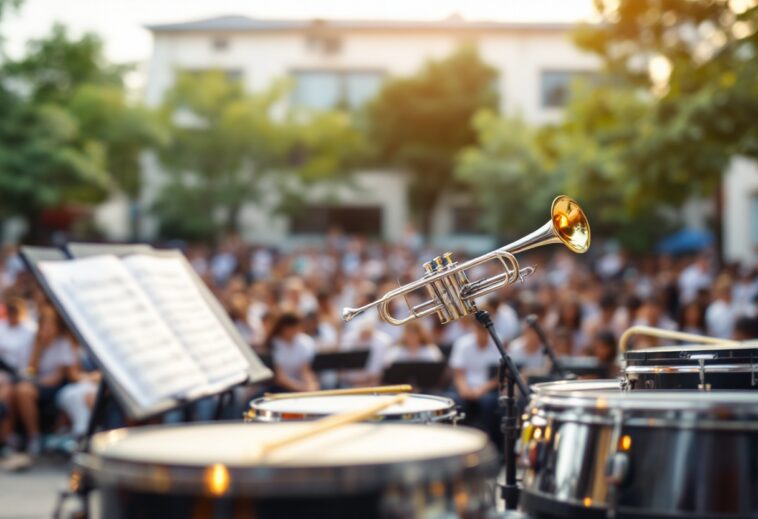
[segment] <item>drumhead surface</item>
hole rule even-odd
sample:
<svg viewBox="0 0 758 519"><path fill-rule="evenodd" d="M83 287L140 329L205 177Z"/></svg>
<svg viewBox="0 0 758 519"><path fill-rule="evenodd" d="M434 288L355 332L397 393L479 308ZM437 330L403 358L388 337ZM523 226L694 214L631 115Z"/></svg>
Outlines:
<svg viewBox="0 0 758 519"><path fill-rule="evenodd" d="M257 409L290 414L331 414L354 411L364 408L386 397L386 395L341 395L337 396L306 397L279 399L258 399L251 405ZM409 395L405 401L382 410L379 414L384 415L411 414L433 411L444 411L454 407L454 403L451 399L427 395Z"/></svg>
<svg viewBox="0 0 758 519"><path fill-rule="evenodd" d="M288 422L272 424L218 423L175 426L155 426L133 429L121 429L98 434L92 438L91 455L79 457L79 462L99 483L122 485L126 488L152 489L168 485L172 491L203 491L208 469L222 465L232 481L229 492L277 494L285 495L297 492L309 493L350 489L355 490L397 484L444 480L469 471L497 471L497 458L484 433L471 428L427 425L361 423L346 426L293 443L261 459L257 446L312 426L310 422Z"/></svg>

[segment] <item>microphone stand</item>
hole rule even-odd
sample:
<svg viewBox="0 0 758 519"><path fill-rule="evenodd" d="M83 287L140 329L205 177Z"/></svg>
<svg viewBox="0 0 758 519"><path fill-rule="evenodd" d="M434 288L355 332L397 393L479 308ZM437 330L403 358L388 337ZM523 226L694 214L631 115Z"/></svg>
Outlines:
<svg viewBox="0 0 758 519"><path fill-rule="evenodd" d="M571 379L575 378L574 374L565 369L558 359L554 350L550 344L544 331L540 325L539 326L538 318L535 314L531 314L526 317L526 322L536 333L541 343L543 354L548 357L551 362L551 372L557 373L560 378L565 379Z"/></svg>
<svg viewBox="0 0 758 519"><path fill-rule="evenodd" d="M515 510L518 504L520 490L517 483L516 472L516 457L515 448L520 429L515 390L517 384L523 397L530 395L530 391L496 333L492 319L487 311L480 310L475 313L475 318L489 333L501 356L498 373L498 381L500 393L499 405L504 408L504 415L502 421L502 431L504 435L505 481L501 489L501 496L504 500L506 510ZM502 396L503 386L506 390L506 395Z"/></svg>

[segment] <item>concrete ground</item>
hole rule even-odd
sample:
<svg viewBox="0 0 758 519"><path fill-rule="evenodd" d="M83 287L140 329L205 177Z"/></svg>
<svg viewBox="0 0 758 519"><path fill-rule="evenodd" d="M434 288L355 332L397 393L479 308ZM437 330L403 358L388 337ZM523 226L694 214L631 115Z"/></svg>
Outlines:
<svg viewBox="0 0 758 519"><path fill-rule="evenodd" d="M68 477L69 463L63 460L42 458L32 468L26 471L17 473L9 473L0 471L0 519L50 519L52 515L60 489L65 487Z"/></svg>

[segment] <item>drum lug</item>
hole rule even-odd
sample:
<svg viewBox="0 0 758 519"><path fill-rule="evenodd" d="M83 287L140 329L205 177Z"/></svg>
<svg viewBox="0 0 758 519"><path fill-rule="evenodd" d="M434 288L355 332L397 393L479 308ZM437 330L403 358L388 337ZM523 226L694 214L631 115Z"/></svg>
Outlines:
<svg viewBox="0 0 758 519"><path fill-rule="evenodd" d="M705 384L705 358L698 358L699 372L699 382L698 389L702 391L711 391L711 384Z"/></svg>
<svg viewBox="0 0 758 519"><path fill-rule="evenodd" d="M629 468L630 462L627 454L622 452L617 452L608 458L606 465L606 481L609 485L618 486L622 485L626 479L629 472Z"/></svg>

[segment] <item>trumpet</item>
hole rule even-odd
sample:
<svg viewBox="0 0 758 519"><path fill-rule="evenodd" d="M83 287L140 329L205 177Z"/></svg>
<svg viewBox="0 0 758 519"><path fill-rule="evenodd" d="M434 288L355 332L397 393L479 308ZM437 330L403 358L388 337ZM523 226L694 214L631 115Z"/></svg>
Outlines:
<svg viewBox="0 0 758 519"><path fill-rule="evenodd" d="M454 261L451 253L445 253L424 264L425 275L416 281L391 290L379 299L359 308L345 308L342 313L343 320L348 321L374 307L378 307L379 317L387 323L398 326L405 324L412 320L436 314L440 321L444 324L476 312L476 299L522 280L535 271L533 267L520 267L516 254L545 245L561 243L574 253L584 253L589 249L591 233L588 220L578 203L564 194L555 198L551 206L551 218L543 226L516 241L483 255L461 263ZM465 271L491 261L498 261L503 269L503 273L471 282ZM392 316L391 302L398 297L403 298L409 310L407 317ZM430 299L414 306L408 302L407 295L420 289L425 289Z"/></svg>

